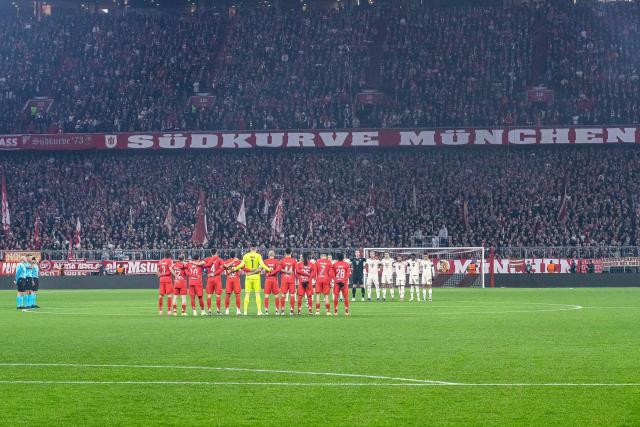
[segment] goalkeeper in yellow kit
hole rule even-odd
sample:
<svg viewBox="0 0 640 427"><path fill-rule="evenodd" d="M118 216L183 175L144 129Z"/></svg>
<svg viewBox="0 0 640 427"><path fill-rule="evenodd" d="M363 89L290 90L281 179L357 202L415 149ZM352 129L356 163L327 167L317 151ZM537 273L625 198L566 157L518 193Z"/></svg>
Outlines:
<svg viewBox="0 0 640 427"><path fill-rule="evenodd" d="M256 303L258 310L258 315L262 315L262 305L260 293L261 291L261 270L270 271L272 270L266 265L265 265L261 256L256 250L258 246L254 245L250 245L250 251L244 255L240 264L233 268L233 271L237 271L241 269L248 269L245 276L244 315L247 315L247 311L251 292L255 292L256 298Z"/></svg>

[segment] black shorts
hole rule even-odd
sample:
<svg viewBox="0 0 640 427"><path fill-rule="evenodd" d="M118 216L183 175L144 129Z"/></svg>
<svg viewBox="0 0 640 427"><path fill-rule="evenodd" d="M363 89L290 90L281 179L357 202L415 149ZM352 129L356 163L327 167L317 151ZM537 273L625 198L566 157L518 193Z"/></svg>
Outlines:
<svg viewBox="0 0 640 427"><path fill-rule="evenodd" d="M363 285L364 283L364 281L363 276L358 275L356 276L352 276L352 280L351 281L353 285Z"/></svg>
<svg viewBox="0 0 640 427"><path fill-rule="evenodd" d="M31 290L34 291L38 291L39 289L39 278L31 278Z"/></svg>
<svg viewBox="0 0 640 427"><path fill-rule="evenodd" d="M18 292L26 292L28 289L29 291L29 286L28 279L26 278L20 278L19 280L18 278L17 284Z"/></svg>

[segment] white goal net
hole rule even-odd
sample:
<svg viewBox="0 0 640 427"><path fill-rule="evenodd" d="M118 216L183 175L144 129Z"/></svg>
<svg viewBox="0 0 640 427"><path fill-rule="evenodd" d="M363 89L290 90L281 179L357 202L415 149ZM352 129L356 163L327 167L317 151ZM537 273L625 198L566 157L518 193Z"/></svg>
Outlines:
<svg viewBox="0 0 640 427"><path fill-rule="evenodd" d="M375 253L376 257L382 260L386 254L395 261L393 272L395 278L399 271L406 271L409 275L409 263L413 260L420 261L426 256L433 262L434 275L432 282L434 287L485 287L484 275L485 271L485 252L483 247L444 247L424 248L417 247L415 248L364 248L364 257L368 259ZM406 268L395 268L398 263L405 263Z"/></svg>

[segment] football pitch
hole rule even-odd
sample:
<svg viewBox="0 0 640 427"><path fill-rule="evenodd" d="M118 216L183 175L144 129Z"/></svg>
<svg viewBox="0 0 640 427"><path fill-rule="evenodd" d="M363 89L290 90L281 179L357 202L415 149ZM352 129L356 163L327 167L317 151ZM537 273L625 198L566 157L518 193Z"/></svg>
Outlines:
<svg viewBox="0 0 640 427"><path fill-rule="evenodd" d="M14 291L0 291L0 424L5 425L289 425L508 425L640 425L640 288L597 289L434 289L433 303L386 302L382 303L352 302L350 317L339 316L257 317L252 299L249 316L159 317L155 290L40 291L38 312L16 311Z"/></svg>

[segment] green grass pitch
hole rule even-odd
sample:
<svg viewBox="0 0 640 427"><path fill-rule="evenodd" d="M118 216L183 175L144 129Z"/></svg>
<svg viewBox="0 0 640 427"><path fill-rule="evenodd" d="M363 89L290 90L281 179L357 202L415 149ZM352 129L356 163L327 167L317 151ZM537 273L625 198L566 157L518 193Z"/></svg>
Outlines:
<svg viewBox="0 0 640 427"><path fill-rule="evenodd" d="M300 425L472 425L529 426L640 425L640 288L612 289L435 289L433 303L352 303L352 317L210 317L158 317L155 290L69 291L41 291L38 302L43 308L37 312L20 312L14 308L14 291L0 291L0 425L270 425L277 426Z"/></svg>

